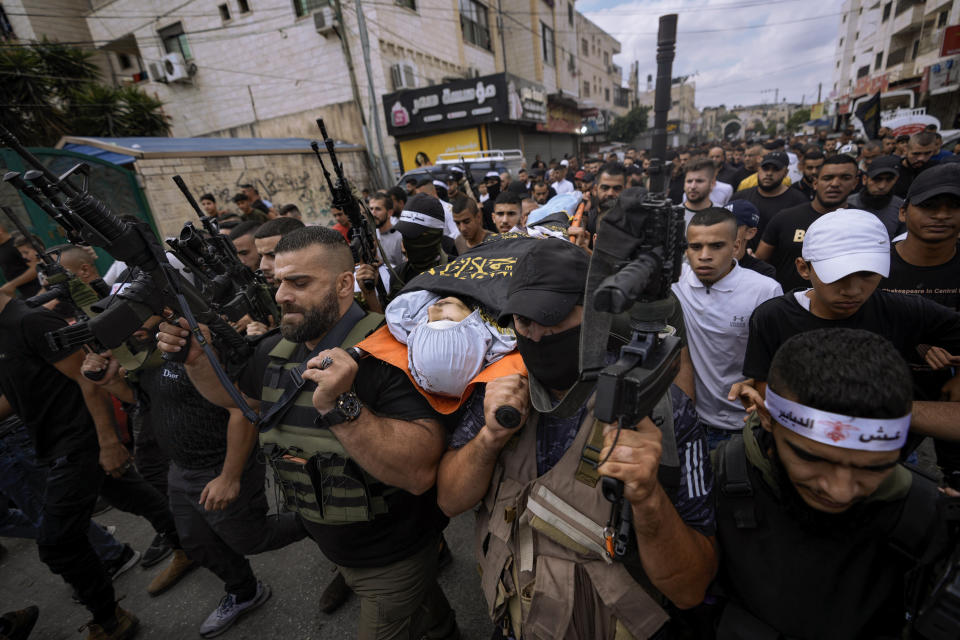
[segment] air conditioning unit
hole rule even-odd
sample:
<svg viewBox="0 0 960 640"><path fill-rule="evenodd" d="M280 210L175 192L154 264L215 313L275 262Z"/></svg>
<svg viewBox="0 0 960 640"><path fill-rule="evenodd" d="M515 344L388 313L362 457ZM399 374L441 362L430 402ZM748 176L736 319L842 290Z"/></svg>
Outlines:
<svg viewBox="0 0 960 640"><path fill-rule="evenodd" d="M166 83L167 79L163 63L161 62L150 62L148 66L150 79L155 82Z"/></svg>
<svg viewBox="0 0 960 640"><path fill-rule="evenodd" d="M412 65L403 63L398 63L391 66L391 77L393 84L394 90L409 89L416 87L415 70Z"/></svg>
<svg viewBox="0 0 960 640"><path fill-rule="evenodd" d="M188 81L191 75L188 66L180 52L170 53L165 55L163 61L163 67L167 82Z"/></svg>
<svg viewBox="0 0 960 640"><path fill-rule="evenodd" d="M315 27L316 31L325 37L334 31L338 26L332 7L326 6L313 14Z"/></svg>

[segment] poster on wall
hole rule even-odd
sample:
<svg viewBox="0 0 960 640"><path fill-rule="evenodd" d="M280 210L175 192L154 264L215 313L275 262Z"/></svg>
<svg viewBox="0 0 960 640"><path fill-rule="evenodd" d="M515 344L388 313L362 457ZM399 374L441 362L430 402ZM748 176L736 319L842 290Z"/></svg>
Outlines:
<svg viewBox="0 0 960 640"><path fill-rule="evenodd" d="M484 149L481 127L470 128L401 140L398 142L403 170L408 171L420 166L429 166L435 164L439 153L466 153L479 151Z"/></svg>

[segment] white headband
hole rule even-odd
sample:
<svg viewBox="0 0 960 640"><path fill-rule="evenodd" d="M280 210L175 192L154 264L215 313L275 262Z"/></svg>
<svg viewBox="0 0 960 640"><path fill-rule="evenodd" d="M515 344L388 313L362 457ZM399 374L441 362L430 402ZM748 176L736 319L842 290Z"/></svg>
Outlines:
<svg viewBox="0 0 960 640"><path fill-rule="evenodd" d="M437 228L441 229L445 226L444 221L423 213L409 210L402 210L399 220L413 223L422 226L430 228Z"/></svg>
<svg viewBox="0 0 960 640"><path fill-rule="evenodd" d="M765 405L775 421L791 431L815 441L842 448L869 451L889 451L898 450L904 446L909 429L911 418L911 414L895 419L862 418L837 414L808 407L786 399L778 395L768 387L766 391Z"/></svg>

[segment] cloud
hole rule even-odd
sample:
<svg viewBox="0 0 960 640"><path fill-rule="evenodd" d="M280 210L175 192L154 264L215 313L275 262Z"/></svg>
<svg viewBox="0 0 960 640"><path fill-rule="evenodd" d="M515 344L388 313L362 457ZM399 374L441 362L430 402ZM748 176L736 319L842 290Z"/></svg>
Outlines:
<svg viewBox="0 0 960 640"><path fill-rule="evenodd" d="M779 98L794 102L815 103L819 82L823 85L822 95L826 98L833 86L834 54L841 21L841 4L836 0L691 0L680 3L675 0L588 0L577 4L578 10L621 42L622 52L614 59L626 72L634 60L638 60L641 89L645 88L647 74L656 77L656 36L659 15L678 12L678 33L673 72L674 77L695 74L697 107L747 105L774 101L774 89L779 89Z"/></svg>

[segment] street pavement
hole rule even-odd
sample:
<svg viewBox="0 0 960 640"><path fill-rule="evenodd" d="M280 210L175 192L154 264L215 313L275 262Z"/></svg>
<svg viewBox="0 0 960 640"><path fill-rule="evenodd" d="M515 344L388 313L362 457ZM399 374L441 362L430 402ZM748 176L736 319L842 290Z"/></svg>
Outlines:
<svg viewBox="0 0 960 640"><path fill-rule="evenodd" d="M354 596L339 610L330 615L320 613L316 607L320 593L332 576L332 567L311 540L307 539L283 549L251 557L252 566L260 579L270 584L274 593L270 600L220 637L226 640L247 640L269 638L291 640L357 638L356 623L359 613L359 602ZM202 568L193 571L168 592L152 598L145 592L149 582L166 565L166 561L146 571L137 566L116 579L115 586L118 596L125 596L121 605L136 614L142 622L138 640L200 639L197 629L206 616L216 607L223 594L222 585L215 576ZM0 613L34 604L40 607L40 617L30 640L75 640L83 637L77 629L89 620L87 610L71 600L71 589L39 561L33 540L0 539L8 552L0 558ZM440 582L457 615L464 640L489 640L493 628L486 614L472 549L474 513L468 512L453 520L445 533L455 559L441 574ZM116 538L143 552L155 534L144 519L112 509L95 518L100 524L117 526Z"/></svg>

